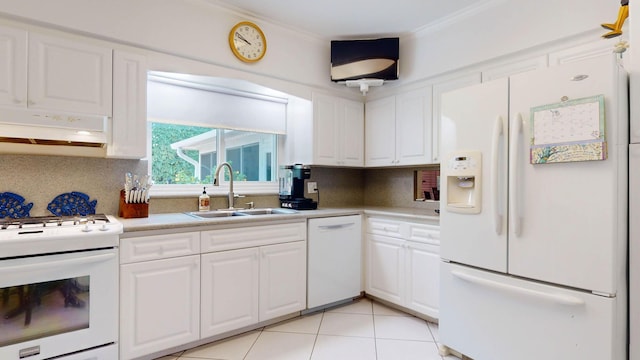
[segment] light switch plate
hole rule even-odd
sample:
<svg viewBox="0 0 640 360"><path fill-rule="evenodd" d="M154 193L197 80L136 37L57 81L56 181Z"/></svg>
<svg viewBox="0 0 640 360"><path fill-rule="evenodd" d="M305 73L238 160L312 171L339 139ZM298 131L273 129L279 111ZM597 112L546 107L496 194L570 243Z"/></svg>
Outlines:
<svg viewBox="0 0 640 360"><path fill-rule="evenodd" d="M307 191L309 194L316 193L317 193L317 182L307 182Z"/></svg>

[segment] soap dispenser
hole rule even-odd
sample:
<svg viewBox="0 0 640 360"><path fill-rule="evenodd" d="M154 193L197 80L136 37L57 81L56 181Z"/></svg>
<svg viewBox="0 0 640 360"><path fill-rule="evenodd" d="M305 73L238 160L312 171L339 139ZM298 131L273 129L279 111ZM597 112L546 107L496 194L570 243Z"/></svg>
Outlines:
<svg viewBox="0 0 640 360"><path fill-rule="evenodd" d="M210 209L210 198L208 194L206 192L206 187L203 187L203 193L200 195L199 200L199 211L209 211Z"/></svg>

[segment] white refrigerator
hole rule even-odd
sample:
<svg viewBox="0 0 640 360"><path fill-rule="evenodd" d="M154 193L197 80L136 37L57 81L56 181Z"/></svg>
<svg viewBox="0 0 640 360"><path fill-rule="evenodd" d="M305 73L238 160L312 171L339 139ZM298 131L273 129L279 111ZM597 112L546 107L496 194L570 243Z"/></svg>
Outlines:
<svg viewBox="0 0 640 360"><path fill-rule="evenodd" d="M640 178L640 117L631 117L630 132L629 161L629 216L630 220L629 225L629 303L630 339L636 339L635 341L631 341L629 347L629 360L640 360L640 341L636 340L640 338L640 220ZM633 98L634 92L632 87L631 97ZM640 106L635 104L637 110L640 110Z"/></svg>
<svg viewBox="0 0 640 360"><path fill-rule="evenodd" d="M614 54L520 74L447 93L442 96L441 145L441 257L440 337L441 344L476 360L603 359L627 359L627 212L628 138L627 75ZM593 131L593 140L586 140L581 132L591 128L594 121L601 121L599 131ZM543 149L548 145L547 157L531 151L533 145ZM568 161L578 159L604 158L604 160ZM606 156L593 148L606 150Z"/></svg>

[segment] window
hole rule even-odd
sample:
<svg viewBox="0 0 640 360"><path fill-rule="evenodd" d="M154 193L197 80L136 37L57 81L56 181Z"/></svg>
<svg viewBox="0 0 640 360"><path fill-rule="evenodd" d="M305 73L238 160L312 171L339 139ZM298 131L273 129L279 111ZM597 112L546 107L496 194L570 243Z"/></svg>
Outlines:
<svg viewBox="0 0 640 360"><path fill-rule="evenodd" d="M288 97L284 94L254 85L249 89L240 90L228 87L234 80L181 74L158 72L149 72L147 86L147 115L151 148L149 168L156 185L151 194L182 195L201 193L201 184L211 185L218 165L227 161L232 167L236 190L245 193L277 193L278 188L276 168L277 164L278 134L285 134ZM207 187L208 191L227 192L223 185L230 177L225 169L221 189Z"/></svg>
<svg viewBox="0 0 640 360"><path fill-rule="evenodd" d="M151 122L151 141L152 147L151 160L152 176L157 184L212 184L214 173L218 164L226 161L230 163L234 171L234 181L275 182L271 169L276 165L272 163L277 147L277 135L225 129L215 129L157 122ZM224 179L228 181L228 176L225 171Z"/></svg>

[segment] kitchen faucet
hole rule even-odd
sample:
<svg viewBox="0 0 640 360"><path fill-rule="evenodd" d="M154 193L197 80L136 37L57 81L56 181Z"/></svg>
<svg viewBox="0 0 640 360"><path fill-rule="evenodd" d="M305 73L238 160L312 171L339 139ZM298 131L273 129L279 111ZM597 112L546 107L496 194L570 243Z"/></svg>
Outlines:
<svg viewBox="0 0 640 360"><path fill-rule="evenodd" d="M219 174L221 169L225 166L228 168L230 177L229 183L228 204L228 209L234 209L234 199L233 184L233 180L234 174L231 165L227 162L222 162L216 169L213 182L213 186L219 186L220 181L219 180Z"/></svg>

